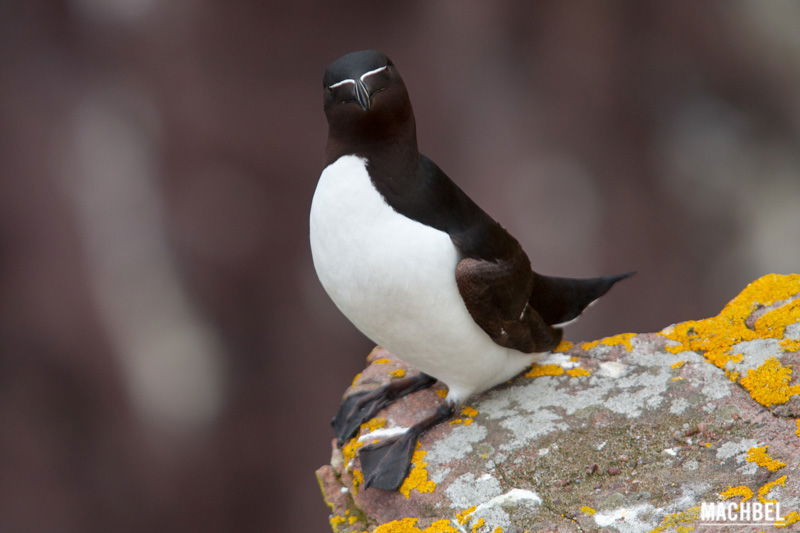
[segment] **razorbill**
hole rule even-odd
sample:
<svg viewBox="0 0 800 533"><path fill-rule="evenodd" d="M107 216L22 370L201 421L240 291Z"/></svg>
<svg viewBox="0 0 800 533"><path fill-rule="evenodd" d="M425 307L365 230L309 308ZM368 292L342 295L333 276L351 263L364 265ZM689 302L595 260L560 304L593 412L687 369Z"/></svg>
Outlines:
<svg viewBox="0 0 800 533"><path fill-rule="evenodd" d="M366 50L347 54L329 65L323 77L324 108L329 128L326 151L327 162L314 193L310 215L310 242L315 270L325 290L342 313L365 335L422 373L398 379L373 391L350 395L344 400L332 423L340 445L353 436L361 424L395 399L441 380L448 388L447 400L433 415L413 426L404 435L362 448L359 452L366 485L395 491L406 477L418 435L433 425L451 416L455 407L476 394L514 377L559 343L563 332L557 327L574 319L590 304L631 273L588 279L551 277L536 273L517 240L467 196L434 162L418 151L414 116L406 87L395 65L381 52Z"/></svg>

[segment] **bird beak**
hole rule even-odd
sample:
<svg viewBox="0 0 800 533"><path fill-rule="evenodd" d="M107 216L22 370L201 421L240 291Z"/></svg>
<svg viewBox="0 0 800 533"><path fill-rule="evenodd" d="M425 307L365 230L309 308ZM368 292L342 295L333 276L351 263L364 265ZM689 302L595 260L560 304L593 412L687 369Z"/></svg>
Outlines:
<svg viewBox="0 0 800 533"><path fill-rule="evenodd" d="M370 108L370 98L369 93L366 86L362 80L357 80L355 84L355 93L357 102L364 111L368 111Z"/></svg>

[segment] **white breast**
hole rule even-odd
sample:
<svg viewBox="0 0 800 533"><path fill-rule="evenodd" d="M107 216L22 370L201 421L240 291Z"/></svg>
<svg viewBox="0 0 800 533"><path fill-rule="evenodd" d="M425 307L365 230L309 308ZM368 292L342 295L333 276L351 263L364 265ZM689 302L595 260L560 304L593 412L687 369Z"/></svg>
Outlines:
<svg viewBox="0 0 800 533"><path fill-rule="evenodd" d="M374 187L367 172L365 159L354 156L343 156L323 171L313 199L310 220L310 235L312 255L319 279L333 301L355 326L372 340L417 368L445 382L450 388L449 399L459 401L509 378L531 363L535 356L497 346L472 320L459 294L455 279L455 268L459 258L458 252L447 234L401 215L392 209Z"/></svg>

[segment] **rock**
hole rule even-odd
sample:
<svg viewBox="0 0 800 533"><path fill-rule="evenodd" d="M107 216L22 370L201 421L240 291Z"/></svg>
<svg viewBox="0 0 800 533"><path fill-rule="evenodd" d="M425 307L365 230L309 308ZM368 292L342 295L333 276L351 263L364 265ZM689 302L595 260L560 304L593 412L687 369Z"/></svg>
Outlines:
<svg viewBox="0 0 800 533"><path fill-rule="evenodd" d="M792 368L800 364L800 275L770 275L752 282L715 317L672 325L657 333L623 334L573 346L567 341L524 374L476 398L452 421L435 427L420 439L410 474L398 492L359 488L363 480L357 457L358 447L420 420L445 400L441 384L400 400L363 425L359 434L340 450L333 446L333 459L317 473L335 532L406 533L549 531L697 531L721 531L700 517L701 503L776 500L787 525L800 519L800 387L793 383ZM369 365L354 381L352 391L372 388L412 369L379 347L368 356Z"/></svg>

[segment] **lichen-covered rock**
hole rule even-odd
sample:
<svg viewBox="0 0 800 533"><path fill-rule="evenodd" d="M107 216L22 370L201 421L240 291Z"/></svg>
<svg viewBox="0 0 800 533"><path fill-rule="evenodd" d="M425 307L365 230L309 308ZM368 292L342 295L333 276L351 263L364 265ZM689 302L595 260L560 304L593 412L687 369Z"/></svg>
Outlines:
<svg viewBox="0 0 800 533"><path fill-rule="evenodd" d="M574 346L565 341L557 351L508 384L479 396L456 419L432 429L420 439L410 474L398 492L360 488L363 481L357 456L358 447L402 430L432 412L445 396L443 388L421 391L394 404L361 428L360 433L340 450L334 446L332 461L317 472L323 494L332 512L330 522L335 532L406 533L562 531L721 531L700 521L700 502L776 500L786 521L771 524L789 529L800 524L800 388L791 370L800 363L800 275L772 275L751 283L715 317L673 325L657 333L624 334ZM368 356L368 368L354 379L353 390L371 388L412 370L378 347ZM737 531L772 529L742 526Z"/></svg>

